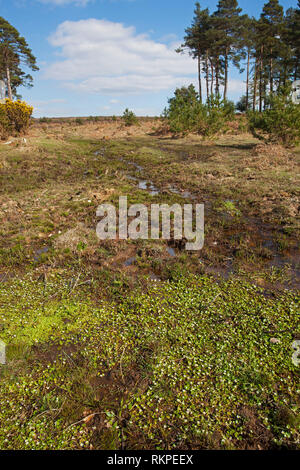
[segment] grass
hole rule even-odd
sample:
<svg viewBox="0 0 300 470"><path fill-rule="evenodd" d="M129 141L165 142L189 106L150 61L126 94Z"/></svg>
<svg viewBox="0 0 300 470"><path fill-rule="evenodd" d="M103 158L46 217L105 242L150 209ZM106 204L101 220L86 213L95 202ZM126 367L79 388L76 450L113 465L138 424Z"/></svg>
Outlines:
<svg viewBox="0 0 300 470"><path fill-rule="evenodd" d="M25 145L0 146L0 338L7 343L7 365L0 367L0 449L299 449L299 402L297 391L299 372L292 362L292 341L299 337L299 228L297 216L299 197L296 175L300 154L298 149L287 152L279 148L262 147L249 135L224 136L213 142L206 142L194 137L175 139L146 134L153 131L153 122L143 122L124 136L124 123L90 119L70 122L36 121ZM200 252L188 253L175 241L99 241L95 234L97 206L104 202L117 202L120 195L128 195L128 204L206 202L206 245ZM156 195L138 188L138 180L152 182L159 191ZM103 133L111 135L110 139L101 139Z"/></svg>

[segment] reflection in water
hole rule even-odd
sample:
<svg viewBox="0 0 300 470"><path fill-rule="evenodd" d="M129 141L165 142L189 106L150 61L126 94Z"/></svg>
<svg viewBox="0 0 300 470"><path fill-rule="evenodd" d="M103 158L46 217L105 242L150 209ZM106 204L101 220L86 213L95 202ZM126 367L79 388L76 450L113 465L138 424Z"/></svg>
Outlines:
<svg viewBox="0 0 300 470"><path fill-rule="evenodd" d="M133 265L136 261L136 257L132 257L128 259L124 262L124 266L128 266L126 267Z"/></svg>
<svg viewBox="0 0 300 470"><path fill-rule="evenodd" d="M34 261L36 261L36 262L40 260L43 254L47 253L49 251L49 247L47 246L43 247L42 248L37 250L36 252L35 250L34 257Z"/></svg>
<svg viewBox="0 0 300 470"><path fill-rule="evenodd" d="M175 257L176 255L175 250L171 247L167 247L167 252L168 252L170 256Z"/></svg>

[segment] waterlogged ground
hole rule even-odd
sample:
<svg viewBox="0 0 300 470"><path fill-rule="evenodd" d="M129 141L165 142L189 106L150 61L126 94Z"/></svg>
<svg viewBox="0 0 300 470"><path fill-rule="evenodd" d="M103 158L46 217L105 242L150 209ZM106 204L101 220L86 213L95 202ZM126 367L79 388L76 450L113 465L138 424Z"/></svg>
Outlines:
<svg viewBox="0 0 300 470"><path fill-rule="evenodd" d="M299 183L298 176L300 151L263 146L248 135L227 135L212 142L204 142L197 138L174 139L155 133L160 122L147 120L140 127L126 128L119 121L35 123L26 142L14 139L11 145L0 145L0 339L7 343L7 364L0 367L0 449L220 449L250 449L299 448L299 368L292 363L292 342L299 338ZM205 202L205 246L200 252L186 253L184 241L99 241L95 234L97 205L106 202L117 204L120 195L127 195L129 204Z"/></svg>

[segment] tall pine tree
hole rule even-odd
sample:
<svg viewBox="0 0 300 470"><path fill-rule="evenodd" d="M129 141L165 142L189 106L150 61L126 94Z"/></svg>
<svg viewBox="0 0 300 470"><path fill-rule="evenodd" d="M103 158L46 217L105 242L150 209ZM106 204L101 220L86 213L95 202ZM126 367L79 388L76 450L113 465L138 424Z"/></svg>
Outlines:
<svg viewBox="0 0 300 470"><path fill-rule="evenodd" d="M39 70L36 64L36 60L24 37L20 36L19 32L7 21L4 18L0 17L0 59L1 75L5 76L9 98L12 99L14 94L16 93L16 88L21 85L27 86L31 86L32 82L32 78L31 75L25 73L23 69L24 66L34 71Z"/></svg>

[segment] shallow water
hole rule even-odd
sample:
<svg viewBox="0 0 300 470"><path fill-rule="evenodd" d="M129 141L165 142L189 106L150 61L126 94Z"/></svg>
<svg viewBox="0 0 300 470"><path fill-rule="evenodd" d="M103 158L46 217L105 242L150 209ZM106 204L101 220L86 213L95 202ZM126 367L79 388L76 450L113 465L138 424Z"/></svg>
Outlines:
<svg viewBox="0 0 300 470"><path fill-rule="evenodd" d="M133 265L136 261L136 257L132 257L128 259L124 262L124 266L128 267Z"/></svg>
<svg viewBox="0 0 300 470"><path fill-rule="evenodd" d="M175 257L176 257L176 255L175 250L171 247L167 247L167 251L170 256Z"/></svg>
<svg viewBox="0 0 300 470"><path fill-rule="evenodd" d="M43 247L42 248L37 250L36 252L35 250L34 257L34 261L36 261L36 262L40 260L43 254L47 253L49 251L49 247L47 246Z"/></svg>

